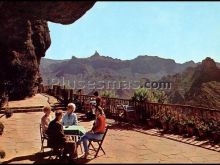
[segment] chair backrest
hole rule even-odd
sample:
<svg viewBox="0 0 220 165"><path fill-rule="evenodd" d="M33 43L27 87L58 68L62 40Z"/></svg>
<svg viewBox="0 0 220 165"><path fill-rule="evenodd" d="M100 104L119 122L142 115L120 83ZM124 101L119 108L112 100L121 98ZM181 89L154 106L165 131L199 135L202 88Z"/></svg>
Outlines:
<svg viewBox="0 0 220 165"><path fill-rule="evenodd" d="M40 125L40 132L41 140L43 138L43 134L42 125L40 123L39 127Z"/></svg>
<svg viewBox="0 0 220 165"><path fill-rule="evenodd" d="M40 133L41 139L49 137L43 132L42 124L40 124Z"/></svg>
<svg viewBox="0 0 220 165"><path fill-rule="evenodd" d="M109 126L106 126L104 135L103 136L102 141L104 141L104 140L109 128Z"/></svg>

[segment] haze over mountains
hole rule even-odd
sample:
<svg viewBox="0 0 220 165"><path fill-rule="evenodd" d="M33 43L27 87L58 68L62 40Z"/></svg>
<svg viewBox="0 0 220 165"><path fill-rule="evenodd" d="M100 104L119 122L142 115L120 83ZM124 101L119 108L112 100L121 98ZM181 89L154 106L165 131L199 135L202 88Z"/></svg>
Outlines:
<svg viewBox="0 0 220 165"><path fill-rule="evenodd" d="M215 98L211 102L206 98L207 102L202 103L198 102L200 99L204 99L204 94L209 97L216 95L220 95L220 91L217 90L220 86L219 82L220 72L218 71L219 63L215 63L211 58L204 59L202 63L195 63L191 61L181 64L177 63L171 59L166 59L155 56L151 56L143 55L131 60L122 60L100 55L97 51L91 57L85 58L78 58L74 56L68 60L55 60L42 58L40 66L40 69L44 84L64 84L71 87L76 87L73 81L89 81L93 82L100 81L139 81L143 79L153 81L157 81L172 82L172 89L166 91L170 103L176 103L196 105L208 105L214 108L220 106L220 98L219 100ZM116 95L121 98L131 98L134 91L133 89L114 89ZM86 87L83 92L87 94L94 91L96 89L90 89ZM212 66L211 69L206 69Z"/></svg>
<svg viewBox="0 0 220 165"><path fill-rule="evenodd" d="M142 56L138 56L137 58L130 60L125 60L115 59L107 56L102 56L97 52L90 57L86 58L77 58L73 56L71 60L55 60L43 58L41 62L40 68L43 78L50 76L50 77L56 77L58 78L69 75L74 76L80 75L84 78L90 78L97 74L101 79L102 77L109 78L118 79L124 78L128 79L145 78L156 80L160 79L161 77L166 75L171 74L171 75L176 73L181 72L190 66L196 66L196 64L192 61L187 62L182 64L177 63L171 59L165 59L155 56L148 56L146 55Z"/></svg>

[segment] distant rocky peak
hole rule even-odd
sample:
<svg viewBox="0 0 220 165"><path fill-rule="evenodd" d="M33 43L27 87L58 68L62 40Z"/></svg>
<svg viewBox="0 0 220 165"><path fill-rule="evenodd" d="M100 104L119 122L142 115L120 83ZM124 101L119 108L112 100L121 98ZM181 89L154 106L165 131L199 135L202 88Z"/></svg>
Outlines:
<svg viewBox="0 0 220 165"><path fill-rule="evenodd" d="M193 64L191 65L197 64L192 60L186 62L183 64Z"/></svg>
<svg viewBox="0 0 220 165"><path fill-rule="evenodd" d="M95 51L95 53L90 57L101 57L101 55L97 52L99 51Z"/></svg>
<svg viewBox="0 0 220 165"><path fill-rule="evenodd" d="M201 68L207 70L214 70L212 69L217 70L218 69L217 66L215 62L212 58L208 57L202 61Z"/></svg>
<svg viewBox="0 0 220 165"><path fill-rule="evenodd" d="M201 84L204 83L212 81L215 81L220 82L220 70L217 66L214 60L209 57L207 57L207 58L203 60L201 64L197 67L196 66L193 78L194 76L194 81L192 85L192 88L196 87L200 87Z"/></svg>
<svg viewBox="0 0 220 165"><path fill-rule="evenodd" d="M77 57L73 55L71 59L73 60L77 59Z"/></svg>
<svg viewBox="0 0 220 165"><path fill-rule="evenodd" d="M108 61L113 61L118 60L111 57L103 55L101 55L97 52L99 51L95 51L95 53L91 56L88 58L94 60L94 61L98 60L102 60L103 62L103 60Z"/></svg>

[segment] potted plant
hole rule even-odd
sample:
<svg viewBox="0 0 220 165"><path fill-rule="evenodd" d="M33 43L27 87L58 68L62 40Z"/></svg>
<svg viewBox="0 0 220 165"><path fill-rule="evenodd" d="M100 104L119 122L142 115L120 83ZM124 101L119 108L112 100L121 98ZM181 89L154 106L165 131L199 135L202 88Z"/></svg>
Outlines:
<svg viewBox="0 0 220 165"><path fill-rule="evenodd" d="M193 136L194 134L195 124L194 119L188 119L186 122L187 128L187 132L189 137Z"/></svg>
<svg viewBox="0 0 220 165"><path fill-rule="evenodd" d="M156 126L156 122L154 118L149 118L151 119L147 119L147 126L150 128L154 128Z"/></svg>
<svg viewBox="0 0 220 165"><path fill-rule="evenodd" d="M220 122L213 120L209 122L209 124L210 132L209 130L211 140L215 143L218 143L220 140Z"/></svg>
<svg viewBox="0 0 220 165"><path fill-rule="evenodd" d="M171 119L171 116L169 115L164 115L162 118L161 122L162 126L164 132L167 132L169 129L169 123Z"/></svg>
<svg viewBox="0 0 220 165"><path fill-rule="evenodd" d="M164 116L164 113L162 111L158 111L158 112L154 119L155 119L156 125L156 127L162 129L162 125L161 121L163 116Z"/></svg>
<svg viewBox="0 0 220 165"><path fill-rule="evenodd" d="M202 121L201 121L197 123L196 126L198 133L198 137L201 139L205 138L205 137L207 134L209 130L210 129L208 124L206 122Z"/></svg>
<svg viewBox="0 0 220 165"><path fill-rule="evenodd" d="M2 135L4 130L4 126L2 122L0 122L0 135Z"/></svg>
<svg viewBox="0 0 220 165"><path fill-rule="evenodd" d="M174 133L178 132L177 131L177 123L178 123L176 118L172 116L170 119L169 124L169 130Z"/></svg>
<svg viewBox="0 0 220 165"><path fill-rule="evenodd" d="M160 118L160 112L156 112L158 113L153 114L149 120L147 120L148 124L149 127L152 128L156 126L157 126L158 122Z"/></svg>
<svg viewBox="0 0 220 165"><path fill-rule="evenodd" d="M6 154L5 155L5 151L1 150L0 151L0 157L1 159L5 158ZM0 163L1 165L1 161Z"/></svg>
<svg viewBox="0 0 220 165"><path fill-rule="evenodd" d="M9 109L8 108L5 112L5 114L6 118L10 118L12 116L13 112L13 110Z"/></svg>
<svg viewBox="0 0 220 165"><path fill-rule="evenodd" d="M185 134L186 132L186 120L182 119L180 119L180 120L177 124L177 130L179 131L177 131L179 135Z"/></svg>

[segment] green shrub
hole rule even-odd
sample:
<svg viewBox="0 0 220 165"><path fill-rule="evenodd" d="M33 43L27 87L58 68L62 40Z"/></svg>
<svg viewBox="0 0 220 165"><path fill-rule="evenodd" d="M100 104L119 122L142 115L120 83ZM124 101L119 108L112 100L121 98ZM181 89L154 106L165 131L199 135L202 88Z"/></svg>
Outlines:
<svg viewBox="0 0 220 165"><path fill-rule="evenodd" d="M215 132L216 131L220 131L220 122L219 122L215 120L212 120L208 122L208 126L210 130L211 131Z"/></svg>
<svg viewBox="0 0 220 165"><path fill-rule="evenodd" d="M152 89L144 88L139 88L134 91L134 94L132 98L135 101L146 101L150 102L163 103L167 103L168 99L168 98L164 91Z"/></svg>
<svg viewBox="0 0 220 165"><path fill-rule="evenodd" d="M203 121L199 121L201 122L196 123L196 128L199 130L205 131L209 131L210 129L208 124Z"/></svg>

